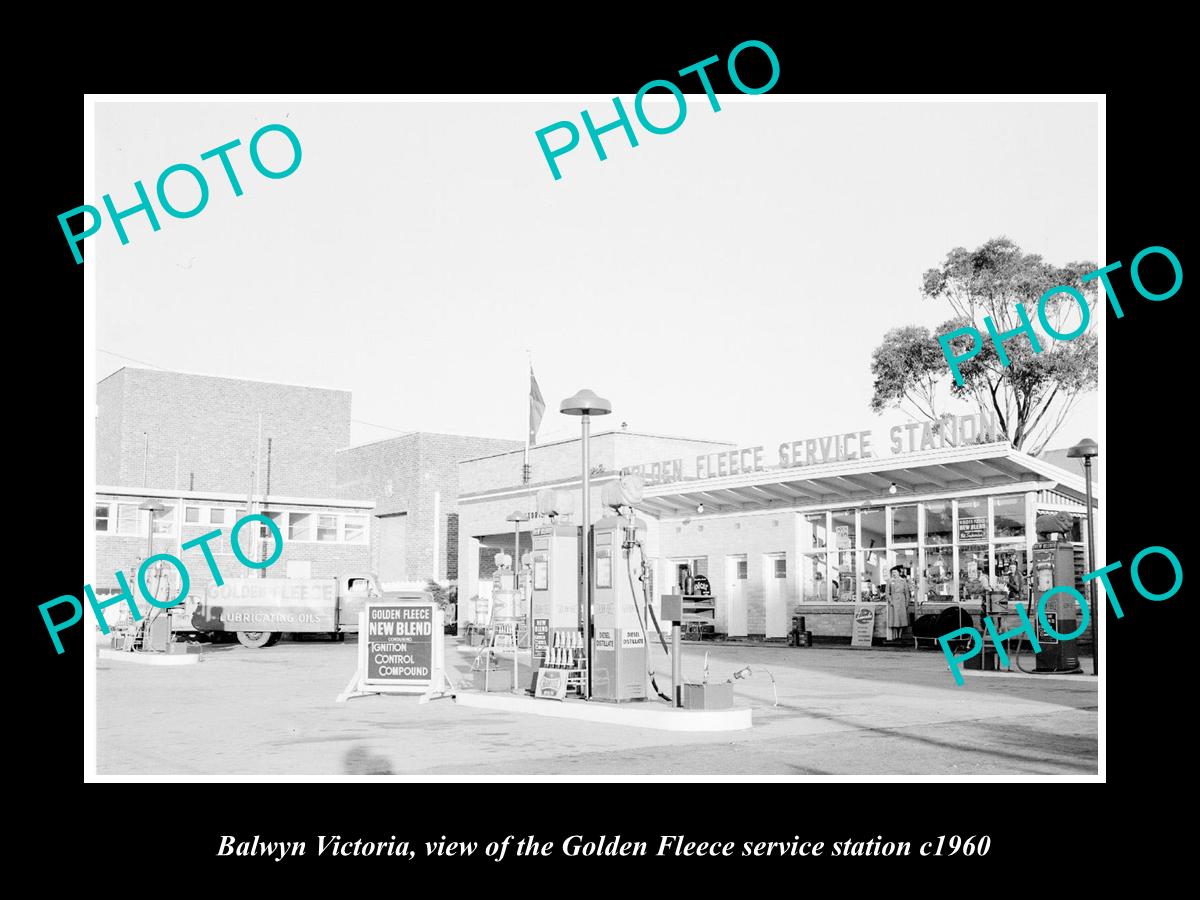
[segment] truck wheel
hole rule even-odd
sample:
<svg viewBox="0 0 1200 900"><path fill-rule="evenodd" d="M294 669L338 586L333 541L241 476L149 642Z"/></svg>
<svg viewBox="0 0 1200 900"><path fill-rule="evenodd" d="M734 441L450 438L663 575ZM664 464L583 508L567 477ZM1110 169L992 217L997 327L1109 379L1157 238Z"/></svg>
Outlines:
<svg viewBox="0 0 1200 900"><path fill-rule="evenodd" d="M262 648L269 645L274 633L270 632L242 631L237 631L237 640L244 646L254 649Z"/></svg>

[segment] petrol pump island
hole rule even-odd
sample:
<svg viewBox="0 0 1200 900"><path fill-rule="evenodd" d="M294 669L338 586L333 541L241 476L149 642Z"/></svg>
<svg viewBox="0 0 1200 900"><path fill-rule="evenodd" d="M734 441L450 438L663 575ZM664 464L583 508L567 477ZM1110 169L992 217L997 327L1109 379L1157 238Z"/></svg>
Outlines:
<svg viewBox="0 0 1200 900"><path fill-rule="evenodd" d="M497 554L490 614L483 646L461 648L476 655L472 666L475 690L457 692L456 701L463 705L680 731L740 730L751 727L751 709L733 707L732 681L695 684L682 678L681 626L690 597L686 593L660 596L661 617L655 614L642 539L647 524L635 512L644 490L641 475L629 474L604 485L600 500L609 512L588 528L572 523L575 495L567 490L543 489L536 494L537 514L545 524L532 530L532 549L523 554L524 582L516 574L510 554ZM661 684L650 668L649 649L651 640L658 640L670 661L669 683ZM522 644L529 648L529 668L519 665ZM526 614L521 615L522 597L528 597Z"/></svg>

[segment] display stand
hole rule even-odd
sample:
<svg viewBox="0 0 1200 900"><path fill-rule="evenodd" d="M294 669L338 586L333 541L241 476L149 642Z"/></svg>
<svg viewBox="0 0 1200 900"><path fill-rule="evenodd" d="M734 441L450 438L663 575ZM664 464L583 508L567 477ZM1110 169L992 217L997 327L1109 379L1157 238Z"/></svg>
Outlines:
<svg viewBox="0 0 1200 900"><path fill-rule="evenodd" d="M715 636L716 606L716 598L709 594L684 594L682 598L682 617L681 624L683 640L700 641L704 640L706 635Z"/></svg>
<svg viewBox="0 0 1200 900"><path fill-rule="evenodd" d="M358 665L352 677L334 702L342 703L354 698L378 694L420 694L419 704L438 697L454 697L454 688L444 670L444 614L437 602L430 601L368 601L359 616ZM393 660L392 664L380 663L380 658Z"/></svg>
<svg viewBox="0 0 1200 900"><path fill-rule="evenodd" d="M535 660L534 662L538 669L564 670L566 672L567 692L581 698L585 696L585 688L587 683L588 665L586 649L582 643L582 635L579 630L568 628L551 629L547 647L543 651L544 657L540 664Z"/></svg>
<svg viewBox="0 0 1200 900"><path fill-rule="evenodd" d="M472 664L472 671L484 671L484 692L488 693L491 672L493 667L494 657L498 651L511 651L513 663L513 679L511 691L516 693L519 673L518 662L518 646L519 624L518 620L500 620L488 626L488 638Z"/></svg>

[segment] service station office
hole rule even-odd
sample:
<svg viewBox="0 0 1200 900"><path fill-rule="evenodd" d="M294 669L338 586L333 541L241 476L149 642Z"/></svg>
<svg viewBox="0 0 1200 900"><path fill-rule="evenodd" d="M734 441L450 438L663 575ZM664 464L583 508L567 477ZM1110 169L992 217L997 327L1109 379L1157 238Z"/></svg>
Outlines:
<svg viewBox="0 0 1200 900"><path fill-rule="evenodd" d="M652 597L676 591L684 567L709 578L715 603L715 632L732 637L785 638L793 615L803 615L813 635L850 638L855 604L879 599L893 566L903 566L917 602L916 614L937 613L956 602L966 604L968 572L986 577L991 590L1008 590L1014 599L1023 596L1034 543L1056 537L1078 545L1087 540L1084 477L991 439L991 422L975 417L945 417L940 424L916 423L879 432L865 431L756 447L617 431L594 434L591 443L592 519L606 514L599 500L604 483L637 471L646 481L645 496L637 511L647 526L644 540L653 578ZM523 452L502 453L459 463L460 621L480 619L472 603L497 551L513 552L515 512L529 517L519 525L522 553L530 548L531 530L545 523L533 515L538 489L580 490L580 441L571 439L530 448L528 483L523 483ZM1038 519L1056 524L1060 535L1038 533ZM876 634L884 637L883 617L877 617Z"/></svg>

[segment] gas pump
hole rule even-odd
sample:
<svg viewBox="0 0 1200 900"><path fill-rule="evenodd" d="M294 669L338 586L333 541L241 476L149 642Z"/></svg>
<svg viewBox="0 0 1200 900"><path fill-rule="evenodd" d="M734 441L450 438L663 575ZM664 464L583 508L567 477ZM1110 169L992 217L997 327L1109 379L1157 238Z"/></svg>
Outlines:
<svg viewBox="0 0 1200 900"><path fill-rule="evenodd" d="M493 558L497 567L493 575L492 612L490 625L498 620L511 621L517 617L517 592L516 577L512 567L512 556L501 551Z"/></svg>
<svg viewBox="0 0 1200 900"><path fill-rule="evenodd" d="M520 567L518 571L517 586L517 615L526 621L528 626L530 622L530 607L531 587L532 555L529 550L522 553Z"/></svg>
<svg viewBox="0 0 1200 900"><path fill-rule="evenodd" d="M601 501L619 514L604 517L593 526L591 543L594 601L594 639L592 651L592 695L594 699L618 702L647 699L648 652L645 614L639 607L645 605L645 596L633 574L635 568L640 573L642 564L639 532L644 532L646 523L634 516L633 505L643 496L640 476L628 475L605 485Z"/></svg>
<svg viewBox="0 0 1200 900"><path fill-rule="evenodd" d="M567 492L544 489L537 494L537 513L550 522L532 530L532 549L529 553L529 625L531 638L532 668L530 690L536 692L537 669L546 666L549 651L553 646L551 634L561 631L575 632L580 630L582 621L580 527L560 520L568 519L574 508L573 496Z"/></svg>
<svg viewBox="0 0 1200 900"><path fill-rule="evenodd" d="M1080 588L1075 549L1071 544L1056 542L1044 542L1033 545L1033 572L1035 580L1033 594L1033 607L1029 618L1034 619L1042 596L1056 586L1072 586ZM1036 636L1042 650L1035 657L1037 672L1057 672L1077 670L1079 666L1076 639L1062 641L1043 630L1040 617L1035 617ZM1079 609L1075 599L1059 592L1047 601L1044 612L1047 623L1059 634L1068 634L1077 630Z"/></svg>

